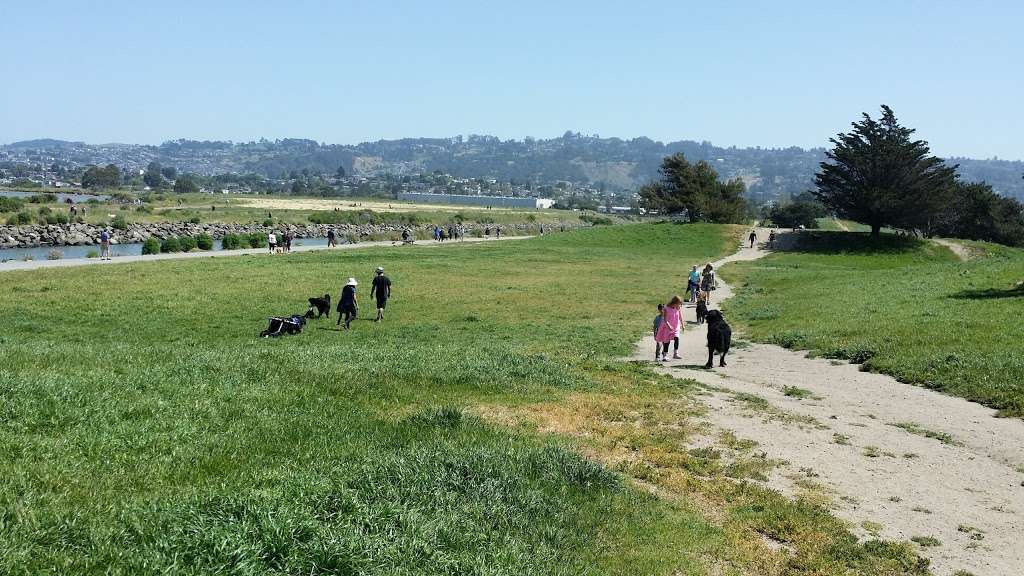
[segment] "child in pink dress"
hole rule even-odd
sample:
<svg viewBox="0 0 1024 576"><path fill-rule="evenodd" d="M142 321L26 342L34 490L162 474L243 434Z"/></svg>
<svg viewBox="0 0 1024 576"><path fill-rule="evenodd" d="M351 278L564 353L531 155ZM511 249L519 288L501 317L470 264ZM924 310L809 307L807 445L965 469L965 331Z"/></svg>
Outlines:
<svg viewBox="0 0 1024 576"><path fill-rule="evenodd" d="M665 362L667 358L669 343L674 343L673 355L673 359L681 359L678 354L679 344L679 338L682 328L682 315L681 311L682 301L679 296L674 296L668 304L663 310L662 317L662 321L655 336L655 341L661 345L661 354L660 361Z"/></svg>

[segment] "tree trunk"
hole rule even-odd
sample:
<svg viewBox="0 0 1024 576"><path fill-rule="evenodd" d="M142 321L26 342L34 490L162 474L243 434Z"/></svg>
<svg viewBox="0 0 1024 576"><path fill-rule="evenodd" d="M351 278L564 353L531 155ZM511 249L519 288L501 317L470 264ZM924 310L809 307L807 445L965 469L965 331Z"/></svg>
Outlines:
<svg viewBox="0 0 1024 576"><path fill-rule="evenodd" d="M879 224L871 224L871 237L875 238L879 238L880 236L881 225Z"/></svg>

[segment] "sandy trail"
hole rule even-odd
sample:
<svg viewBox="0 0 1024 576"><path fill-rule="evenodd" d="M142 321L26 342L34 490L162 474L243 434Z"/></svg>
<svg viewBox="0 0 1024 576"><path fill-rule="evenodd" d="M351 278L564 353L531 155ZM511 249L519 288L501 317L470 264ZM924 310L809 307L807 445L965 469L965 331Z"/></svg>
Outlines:
<svg viewBox="0 0 1024 576"><path fill-rule="evenodd" d="M722 430L756 441L769 458L785 461L770 476L768 485L789 495L802 495L825 503L860 536L902 540L919 537L936 537L939 546L918 546L920 553L931 560L934 574L949 575L961 569L977 576L1007 576L1024 572L1024 447L1024 420L994 418L995 411L967 401L901 383L888 376L860 372L857 366L819 359L771 345L742 344L729 353L727 368L702 369L707 357L704 326L696 326L693 307L684 311L688 322L681 340L681 360L665 364L657 370L679 378L690 378L707 385L707 436L694 440L694 445L712 445ZM745 247L715 264L760 258L769 252ZM651 360L655 345L649 336L640 343L633 359ZM733 293L720 278L714 307ZM948 434L942 440L920 435L925 431ZM744 393L768 401L760 406ZM917 425L914 433L895 424Z"/></svg>
<svg viewBox="0 0 1024 576"><path fill-rule="evenodd" d="M957 241L946 239L933 238L932 241L937 244L944 246L951 250L960 260L965 261L972 259L975 256L970 249Z"/></svg>
<svg viewBox="0 0 1024 576"><path fill-rule="evenodd" d="M347 201L338 199L292 198L271 198L245 198L232 202L235 206L256 208L272 210L303 210L326 211L338 210L345 211L403 212L418 211L449 212L472 211L484 211L486 206L414 203L402 202ZM503 213L535 213L539 211L519 208L491 208L490 211L499 211Z"/></svg>

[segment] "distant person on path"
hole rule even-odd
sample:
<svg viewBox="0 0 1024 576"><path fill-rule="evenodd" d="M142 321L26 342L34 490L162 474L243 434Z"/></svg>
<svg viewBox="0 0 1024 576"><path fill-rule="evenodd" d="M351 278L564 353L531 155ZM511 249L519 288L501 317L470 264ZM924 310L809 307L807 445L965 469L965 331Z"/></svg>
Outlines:
<svg viewBox="0 0 1024 576"><path fill-rule="evenodd" d="M658 312L653 321L653 335L655 339L655 362L659 361L661 345L657 340L659 330L663 321L663 314L664 304L658 303L657 308Z"/></svg>
<svg viewBox="0 0 1024 576"><path fill-rule="evenodd" d="M293 234L287 230L283 235L284 250L287 254L291 252L291 246L293 238Z"/></svg>
<svg viewBox="0 0 1024 576"><path fill-rule="evenodd" d="M754 248L757 237L756 232L752 229L749 235L750 248Z"/></svg>
<svg viewBox="0 0 1024 576"><path fill-rule="evenodd" d="M485 237L489 239L491 230L489 226L487 227L485 227L484 233Z"/></svg>
<svg viewBox="0 0 1024 576"><path fill-rule="evenodd" d="M501 228L499 225L496 229L496 238L499 239L501 238Z"/></svg>
<svg viewBox="0 0 1024 576"><path fill-rule="evenodd" d="M542 223L539 228L539 233L542 237L543 236L545 232L544 226Z"/></svg>
<svg viewBox="0 0 1024 576"><path fill-rule="evenodd" d="M337 243L336 242L336 235L333 228L327 231L327 247L336 247Z"/></svg>
<svg viewBox="0 0 1024 576"><path fill-rule="evenodd" d="M711 263L707 263L702 273L700 287L701 291L706 292L706 303L710 305L711 301L711 291L715 290L717 286L714 270Z"/></svg>
<svg viewBox="0 0 1024 576"><path fill-rule="evenodd" d="M697 298L697 294L700 288L700 282L701 276L697 265L693 265L688 277L688 282L687 289L689 293L689 301L692 303L696 302Z"/></svg>
<svg viewBox="0 0 1024 576"><path fill-rule="evenodd" d="M371 291L371 297L376 297L377 315L375 322L379 322L383 320L387 302L391 295L391 280L385 275L383 266L376 269L376 275L372 282Z"/></svg>
<svg viewBox="0 0 1024 576"><path fill-rule="evenodd" d="M277 238L274 232L270 232L267 237L269 253L273 254L275 250L277 243Z"/></svg>
<svg viewBox="0 0 1024 576"><path fill-rule="evenodd" d="M103 229L100 234L100 260L110 260L110 236L107 230Z"/></svg>
<svg viewBox="0 0 1024 576"><path fill-rule="evenodd" d="M337 309L339 315L337 325L341 325L344 321L344 329L348 330L352 321L356 319L357 315L357 301L356 288L358 283L355 279L350 277L341 292Z"/></svg>
<svg viewBox="0 0 1024 576"><path fill-rule="evenodd" d="M660 360L663 362L667 361L668 348L670 343L674 343L673 355L673 359L681 359L678 354L679 342L679 338L682 328L682 311L681 313L682 299L678 296L673 296L668 305L663 308L662 313L663 318L656 335L656 342L661 344L661 353Z"/></svg>
<svg viewBox="0 0 1024 576"><path fill-rule="evenodd" d="M768 247L770 250L773 246L776 236L775 230L771 230L768 239Z"/></svg>

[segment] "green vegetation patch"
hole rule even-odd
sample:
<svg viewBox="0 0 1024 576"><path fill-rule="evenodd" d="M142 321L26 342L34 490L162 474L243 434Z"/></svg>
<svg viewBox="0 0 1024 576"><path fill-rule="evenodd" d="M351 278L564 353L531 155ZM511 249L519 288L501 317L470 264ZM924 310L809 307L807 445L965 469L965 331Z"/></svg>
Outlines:
<svg viewBox="0 0 1024 576"><path fill-rule="evenodd" d="M900 380L952 394L996 408L1002 416L1024 416L1024 325L1018 320L1024 292L1018 283L1024 280L1024 250L980 243L967 243L981 255L963 263L946 248L927 241L886 235L876 240L862 233L802 232L797 248L756 261L731 263L722 274L738 288L736 297L725 304L730 317L753 339L861 364L863 369L890 374Z"/></svg>

